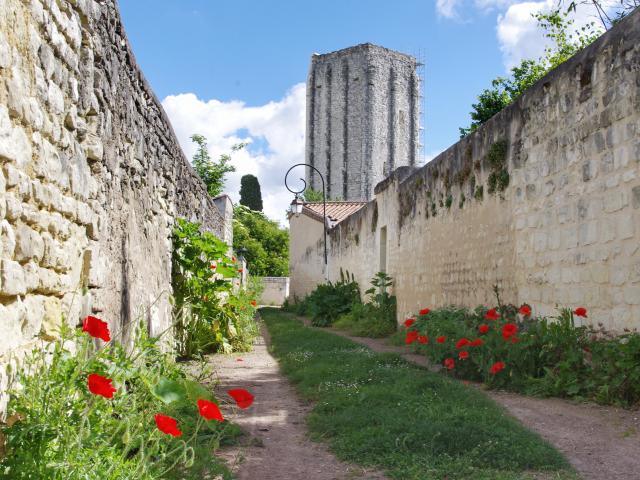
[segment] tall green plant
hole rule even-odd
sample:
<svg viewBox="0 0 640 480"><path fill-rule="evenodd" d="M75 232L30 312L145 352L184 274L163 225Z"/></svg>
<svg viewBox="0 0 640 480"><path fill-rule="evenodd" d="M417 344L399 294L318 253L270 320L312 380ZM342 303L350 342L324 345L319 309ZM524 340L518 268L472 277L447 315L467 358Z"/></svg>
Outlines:
<svg viewBox="0 0 640 480"><path fill-rule="evenodd" d="M173 235L174 247L172 280L176 302L176 336L177 350L181 355L189 357L201 353L215 351L230 352L234 350L247 350L251 344L251 335L247 335L247 316L253 317L255 307L234 292L232 280L238 276L239 266L235 258L228 255L229 247L209 232L201 231L200 224L178 219Z"/></svg>
<svg viewBox="0 0 640 480"><path fill-rule="evenodd" d="M193 166L197 173L206 185L208 193L213 197L220 195L224 189L226 173L235 172L235 167L230 164L231 160L231 155L227 154L223 154L217 162L213 161L210 156L207 147L207 141L205 137L198 134L191 135L191 140L198 145L197 150L193 157ZM232 153L240 150L247 145L243 143L232 145Z"/></svg>
<svg viewBox="0 0 640 480"><path fill-rule="evenodd" d="M160 478L193 478L189 471L197 463L211 472L222 472L225 468L210 455L229 431L229 422L208 422L198 415L197 400L217 401L200 383L204 377L189 378L175 363L170 353L163 352L159 338L149 338L142 323L137 329L132 351L112 341L99 350L90 335L69 328L63 322L58 338L45 340L25 358L9 391L8 420L0 429L5 441L6 455L0 459L0 478L14 479L83 480L154 480ZM181 433L177 438L162 432L154 419L156 414L172 417ZM102 375L112 386L99 388L91 384L91 375Z"/></svg>
<svg viewBox="0 0 640 480"><path fill-rule="evenodd" d="M268 219L265 214L251 209L243 205L239 205L234 208L234 219L233 223L234 237L233 243L236 251L243 249L248 268L252 275L261 276L287 276L289 259L289 231L283 228L275 221Z"/></svg>
<svg viewBox="0 0 640 480"><path fill-rule="evenodd" d="M257 178L254 175L248 174L241 177L240 200L240 204L245 206L255 211L263 211L263 205L260 184Z"/></svg>

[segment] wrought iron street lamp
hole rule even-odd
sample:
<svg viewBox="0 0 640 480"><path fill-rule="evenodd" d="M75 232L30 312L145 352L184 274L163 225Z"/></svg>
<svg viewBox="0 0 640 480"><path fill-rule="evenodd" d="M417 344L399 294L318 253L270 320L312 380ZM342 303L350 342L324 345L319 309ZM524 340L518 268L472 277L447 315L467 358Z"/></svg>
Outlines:
<svg viewBox="0 0 640 480"><path fill-rule="evenodd" d="M291 170L299 166L304 166L313 169L319 176L322 182L323 206L323 218L324 240L324 263L325 277L328 283L329 277L327 247L327 228L326 205L325 181L323 176L319 170L310 164L302 163L298 163L289 168L285 175L285 185L288 191L294 194L294 199L290 205L290 212L296 216L302 213L304 203L300 195L308 188L306 181L302 178L300 178L303 184L302 190L295 190L290 188L287 182L287 178Z"/></svg>

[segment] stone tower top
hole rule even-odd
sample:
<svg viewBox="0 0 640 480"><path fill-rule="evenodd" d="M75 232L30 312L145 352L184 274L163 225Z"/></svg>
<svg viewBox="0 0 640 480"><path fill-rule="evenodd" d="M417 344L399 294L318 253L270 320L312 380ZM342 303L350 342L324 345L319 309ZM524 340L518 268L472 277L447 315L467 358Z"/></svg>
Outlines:
<svg viewBox="0 0 640 480"><path fill-rule="evenodd" d="M312 54L307 84L306 161L320 170L326 178L328 197L352 201L368 201L373 197L374 187L399 166L414 166L416 162L419 128L419 82L416 59L411 56L369 43L365 43L325 54ZM320 180L309 168L307 179L309 185L318 191L322 188Z"/></svg>

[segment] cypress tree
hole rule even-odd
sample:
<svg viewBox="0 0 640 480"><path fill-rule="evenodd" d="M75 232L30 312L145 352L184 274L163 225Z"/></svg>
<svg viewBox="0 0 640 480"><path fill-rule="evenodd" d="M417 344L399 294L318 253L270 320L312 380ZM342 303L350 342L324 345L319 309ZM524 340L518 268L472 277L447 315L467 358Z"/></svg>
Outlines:
<svg viewBox="0 0 640 480"><path fill-rule="evenodd" d="M240 204L245 206L255 211L263 211L263 205L260 186L258 179L254 175L248 174L241 177L240 200Z"/></svg>

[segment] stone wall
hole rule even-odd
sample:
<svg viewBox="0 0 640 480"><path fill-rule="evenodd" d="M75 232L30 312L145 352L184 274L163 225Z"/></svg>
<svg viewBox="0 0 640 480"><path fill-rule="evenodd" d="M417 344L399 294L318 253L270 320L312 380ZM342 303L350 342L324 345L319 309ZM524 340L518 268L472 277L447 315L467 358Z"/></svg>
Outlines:
<svg viewBox="0 0 640 480"><path fill-rule="evenodd" d="M468 306L495 303L491 287L497 283L505 301L531 304L536 314L553 314L556 305L583 306L589 310L589 322L600 322L613 331L640 327L640 67L640 11L624 20L589 47L536 83L515 103L405 179L407 171L398 172L376 187L376 198L330 232L330 279L338 278L340 268L350 271L363 288L377 271L386 270L395 280L399 320L423 307L439 307L451 304ZM296 224L291 223L291 284L299 297L324 279L321 269L304 269L303 289L296 288L302 258L293 256Z"/></svg>
<svg viewBox="0 0 640 480"><path fill-rule="evenodd" d="M387 176L398 166L415 164L418 145L419 89L416 58L371 44L363 44L326 54L312 56L307 85L306 163L315 166L325 177L328 197L346 200L367 201L373 198L373 187ZM305 176L313 189L322 191L321 179L309 168Z"/></svg>
<svg viewBox="0 0 640 480"><path fill-rule="evenodd" d="M145 319L152 334L163 331L170 323L171 231L176 216L197 220L225 240L231 242L225 220L199 180L181 150L166 115L135 62L120 19L115 0L3 0L0 9L0 362L6 361L8 356L30 348L40 331L51 332L64 316L70 324L77 324L81 317L92 312L109 322L113 332L127 341L130 323L139 318Z"/></svg>
<svg viewBox="0 0 640 480"><path fill-rule="evenodd" d="M289 277L262 277L261 279L263 290L259 302L260 305L282 305L289 296Z"/></svg>

